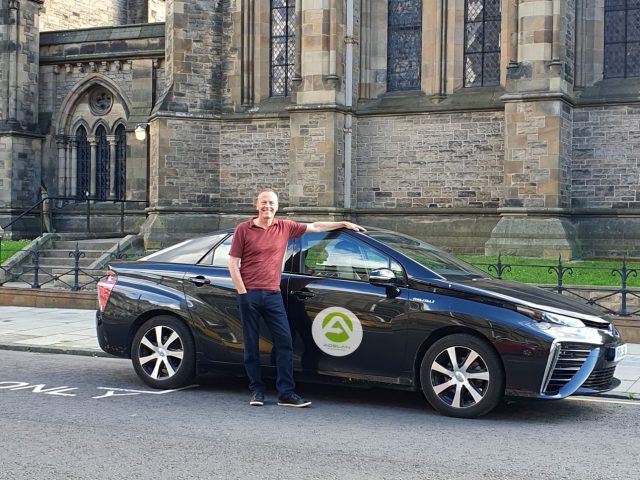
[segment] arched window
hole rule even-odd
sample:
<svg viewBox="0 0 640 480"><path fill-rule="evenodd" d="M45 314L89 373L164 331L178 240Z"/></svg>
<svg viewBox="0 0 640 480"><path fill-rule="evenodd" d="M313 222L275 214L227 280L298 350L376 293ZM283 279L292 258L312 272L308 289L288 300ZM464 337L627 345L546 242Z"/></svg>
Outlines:
<svg viewBox="0 0 640 480"><path fill-rule="evenodd" d="M498 85L500 78L500 44L501 22L501 9L500 0L465 0L465 29L464 52L464 86L469 87Z"/></svg>
<svg viewBox="0 0 640 480"><path fill-rule="evenodd" d="M97 152L95 177L96 183L96 190L95 195L98 200L106 200L109 192L109 163L110 157L109 146L106 135L106 130L103 126L99 126L96 131Z"/></svg>
<svg viewBox="0 0 640 480"><path fill-rule="evenodd" d="M270 96L288 96L291 92L291 79L294 73L295 47L295 2L291 0L271 0L270 15Z"/></svg>
<svg viewBox="0 0 640 480"><path fill-rule="evenodd" d="M605 0L604 27L604 78L617 78L636 77L640 76L640 3L636 0Z"/></svg>
<svg viewBox="0 0 640 480"><path fill-rule="evenodd" d="M115 176L115 192L116 198L121 200L125 198L126 151L126 134L124 126L121 125L116 128L116 143Z"/></svg>
<svg viewBox="0 0 640 480"><path fill-rule="evenodd" d="M78 199L84 199L89 189L89 153L90 151L87 139L87 130L81 125L76 131L75 137L77 144L77 162L76 195Z"/></svg>
<svg viewBox="0 0 640 480"><path fill-rule="evenodd" d="M388 5L387 79L387 91L420 90L422 48L421 47L422 23L422 0L389 0Z"/></svg>

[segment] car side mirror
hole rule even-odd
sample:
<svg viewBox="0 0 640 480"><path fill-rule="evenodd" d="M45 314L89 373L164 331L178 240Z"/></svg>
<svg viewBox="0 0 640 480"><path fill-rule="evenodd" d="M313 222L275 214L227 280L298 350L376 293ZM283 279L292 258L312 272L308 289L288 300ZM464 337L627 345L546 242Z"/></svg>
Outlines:
<svg viewBox="0 0 640 480"><path fill-rule="evenodd" d="M385 268L373 270L369 273L369 283L373 285L384 286L398 286L398 280L395 275L394 272L389 269Z"/></svg>

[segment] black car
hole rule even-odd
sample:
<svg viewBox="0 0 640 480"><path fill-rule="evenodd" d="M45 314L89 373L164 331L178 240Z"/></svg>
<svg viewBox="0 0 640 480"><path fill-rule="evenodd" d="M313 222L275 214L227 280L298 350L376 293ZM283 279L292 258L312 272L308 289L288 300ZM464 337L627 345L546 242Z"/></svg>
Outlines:
<svg viewBox="0 0 640 480"><path fill-rule="evenodd" d="M560 295L520 283L500 281L425 242L391 231L371 229L364 234L346 230L306 234L289 242L284 260L281 286L294 341L294 368L298 380L377 385L410 390L421 390L431 405L443 414L461 417L478 417L491 411L505 394L551 399L608 391L620 383L614 377L615 367L627 350L613 324L596 310ZM132 360L135 371L147 385L170 390L190 383L198 372L218 369L243 375L243 337L235 293L227 265L233 230L225 230L175 245L134 262L114 264L98 286L97 336L103 351ZM274 374L268 329L264 326L260 346L265 374Z"/></svg>

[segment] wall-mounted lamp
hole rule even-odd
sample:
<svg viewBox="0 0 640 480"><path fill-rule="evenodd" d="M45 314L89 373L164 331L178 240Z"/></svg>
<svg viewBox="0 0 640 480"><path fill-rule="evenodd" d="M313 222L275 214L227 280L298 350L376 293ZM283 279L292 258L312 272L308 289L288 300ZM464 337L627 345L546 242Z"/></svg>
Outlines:
<svg viewBox="0 0 640 480"><path fill-rule="evenodd" d="M136 139L140 141L142 141L146 139L146 126L151 124L147 123L138 123L134 131Z"/></svg>

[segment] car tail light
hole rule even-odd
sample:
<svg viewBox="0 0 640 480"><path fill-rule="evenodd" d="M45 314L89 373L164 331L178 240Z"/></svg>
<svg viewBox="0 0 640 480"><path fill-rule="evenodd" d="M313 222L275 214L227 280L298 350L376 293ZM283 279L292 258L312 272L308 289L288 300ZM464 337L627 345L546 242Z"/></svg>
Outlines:
<svg viewBox="0 0 640 480"><path fill-rule="evenodd" d="M116 272L109 270L101 280L97 283L99 308L101 312L104 312L110 295L112 290L115 285L117 280L117 276Z"/></svg>

